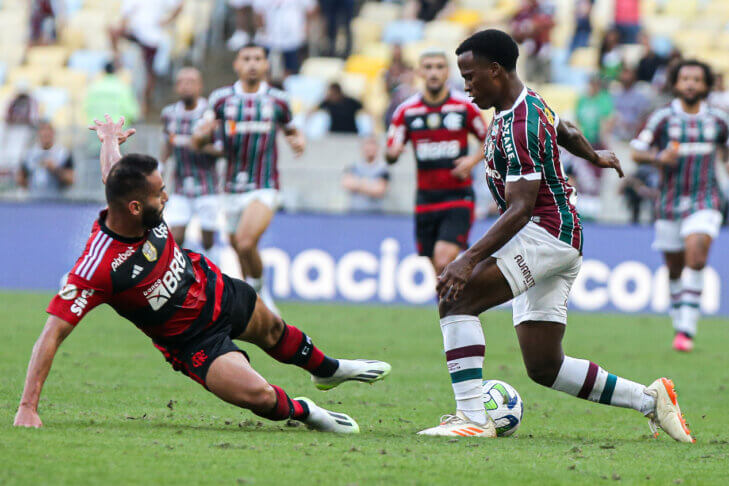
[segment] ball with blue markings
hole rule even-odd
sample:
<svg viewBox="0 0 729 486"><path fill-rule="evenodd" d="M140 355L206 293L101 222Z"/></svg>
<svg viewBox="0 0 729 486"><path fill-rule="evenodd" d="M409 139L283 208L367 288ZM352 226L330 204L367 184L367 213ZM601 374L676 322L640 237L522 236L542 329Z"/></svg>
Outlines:
<svg viewBox="0 0 729 486"><path fill-rule="evenodd" d="M500 437L512 435L519 427L523 416L523 402L518 392L509 384L499 380L484 380L483 385L483 400L486 411L495 423L497 434Z"/></svg>

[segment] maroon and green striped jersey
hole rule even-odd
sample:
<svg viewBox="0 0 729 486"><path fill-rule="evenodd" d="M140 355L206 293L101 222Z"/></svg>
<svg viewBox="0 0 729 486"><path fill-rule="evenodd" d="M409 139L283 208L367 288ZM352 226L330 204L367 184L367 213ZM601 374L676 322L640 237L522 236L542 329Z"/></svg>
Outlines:
<svg viewBox="0 0 729 486"><path fill-rule="evenodd" d="M215 167L216 157L191 149L191 137L197 125L208 108L208 104L206 98L199 98L196 106L192 110L187 110L182 101L169 105L162 110L161 115L165 139L172 149L172 153L175 163L175 176L174 193L192 197L215 194L218 186L218 178Z"/></svg>
<svg viewBox="0 0 729 486"><path fill-rule="evenodd" d="M234 85L218 89L210 95L210 104L217 119L221 120L221 126L218 135L227 159L227 163L224 190L229 193L239 193L262 188L279 188L276 135L279 129L291 126L292 114L284 93L262 82L257 93L245 93L242 88L242 84L239 80Z"/></svg>
<svg viewBox="0 0 729 486"><path fill-rule="evenodd" d="M729 115L702 102L698 114L688 114L683 110L680 100L675 99L671 104L653 113L636 139L630 143L633 148L644 151L653 148L661 150L673 145L678 151L678 164L674 167L661 167L660 195L656 202L656 218L670 220L681 219L699 210L708 209L720 210L722 198L716 175L716 159L719 146L729 142Z"/></svg>
<svg viewBox="0 0 729 486"><path fill-rule="evenodd" d="M525 87L511 109L501 111L495 115L489 128L484 150L488 186L502 213L507 209L505 190L507 183L521 179L541 181L531 221L542 227L555 237L581 251L583 242L581 222L575 208L576 190L568 184L562 168L557 140L558 117L538 94Z"/></svg>

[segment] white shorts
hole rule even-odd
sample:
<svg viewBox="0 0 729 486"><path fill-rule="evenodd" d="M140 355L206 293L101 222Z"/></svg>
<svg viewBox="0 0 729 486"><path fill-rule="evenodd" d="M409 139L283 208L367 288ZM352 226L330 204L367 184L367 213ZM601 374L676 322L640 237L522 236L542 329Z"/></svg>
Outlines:
<svg viewBox="0 0 729 486"><path fill-rule="evenodd" d="M197 215L199 220L201 229L207 231L215 231L217 228L217 221L219 206L219 199L218 195L207 195L196 197L189 197L177 194L171 194L165 206L165 220L170 227L183 227L188 225L193 215Z"/></svg>
<svg viewBox="0 0 729 486"><path fill-rule="evenodd" d="M542 321L567 324L567 301L571 287L580 270L582 258L576 249L553 236L544 229L533 222L529 222L503 247L494 254L499 268L511 287L514 297L512 302L514 326L526 321Z"/></svg>
<svg viewBox="0 0 729 486"><path fill-rule="evenodd" d="M654 250L666 252L677 252L684 249L684 241L687 236L693 234L704 234L709 235L713 240L717 237L721 228L722 216L719 211L711 209L704 209L696 212L685 218L678 220L664 220L660 219L655 221L655 239L652 246Z"/></svg>
<svg viewBox="0 0 729 486"><path fill-rule="evenodd" d="M280 207L280 195L278 189L258 189L237 194L225 194L225 209L226 225L229 233L233 234L236 232L241 216L247 207L254 201L258 201L265 205L275 212Z"/></svg>

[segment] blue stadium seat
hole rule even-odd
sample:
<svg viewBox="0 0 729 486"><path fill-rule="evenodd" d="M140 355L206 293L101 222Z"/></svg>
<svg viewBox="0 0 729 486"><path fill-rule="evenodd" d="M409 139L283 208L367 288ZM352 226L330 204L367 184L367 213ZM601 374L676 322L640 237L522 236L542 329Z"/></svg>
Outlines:
<svg viewBox="0 0 729 486"><path fill-rule="evenodd" d="M68 67L77 70L86 72L90 76L92 76L103 70L105 65L110 59L110 54L104 51L86 50L77 50L71 54L68 63Z"/></svg>
<svg viewBox="0 0 729 486"><path fill-rule="evenodd" d="M423 34L424 26L423 22L414 20L397 20L387 24L383 33L383 42L391 44L405 44L423 39Z"/></svg>

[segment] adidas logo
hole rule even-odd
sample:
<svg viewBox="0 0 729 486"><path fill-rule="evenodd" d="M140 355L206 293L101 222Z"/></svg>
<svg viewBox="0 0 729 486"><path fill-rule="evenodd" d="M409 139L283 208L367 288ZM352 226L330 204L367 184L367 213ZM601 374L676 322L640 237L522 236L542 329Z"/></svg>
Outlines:
<svg viewBox="0 0 729 486"><path fill-rule="evenodd" d="M140 266L135 264L133 267L132 275L132 279L136 278L142 271L143 269L144 268Z"/></svg>

